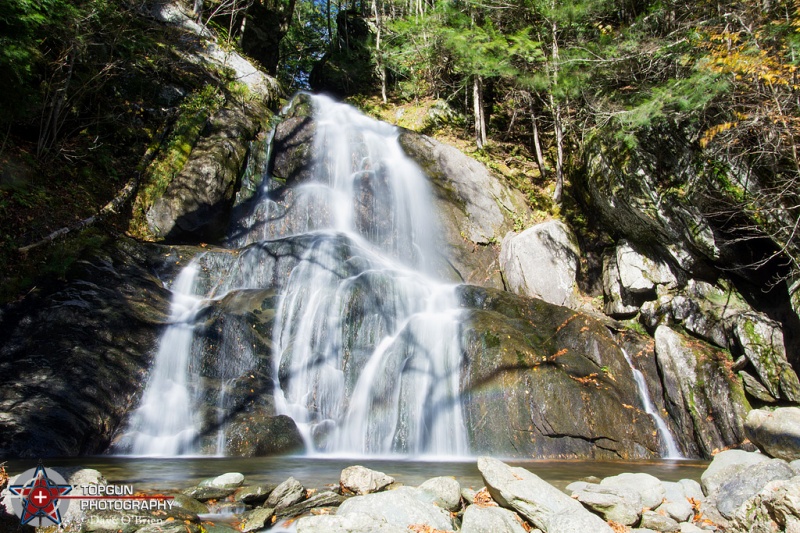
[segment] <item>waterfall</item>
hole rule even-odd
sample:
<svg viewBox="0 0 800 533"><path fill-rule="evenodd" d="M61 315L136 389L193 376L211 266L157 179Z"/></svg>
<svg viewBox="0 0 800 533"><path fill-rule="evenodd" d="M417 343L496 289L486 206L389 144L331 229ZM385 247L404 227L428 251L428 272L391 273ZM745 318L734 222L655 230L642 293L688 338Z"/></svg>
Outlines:
<svg viewBox="0 0 800 533"><path fill-rule="evenodd" d="M635 367L629 355L625 349L621 348L626 361L630 367L637 387L638 392L646 413L652 418L654 422L664 449L663 457L670 459L679 459L683 458L679 448L665 421L653 404L650 398L650 393L644 376L641 371Z"/></svg>
<svg viewBox="0 0 800 533"><path fill-rule="evenodd" d="M172 298L169 325L160 340L153 367L139 407L132 415L128 431L123 438L122 447L137 455L160 455L167 456L191 453L197 436L198 425L195 419L190 388L189 361L194 334L195 318L201 307L202 299L194 294L199 266L194 261L180 271L172 286Z"/></svg>
<svg viewBox="0 0 800 533"><path fill-rule="evenodd" d="M356 455L394 454L463 455L469 453L461 410L460 381L462 351L459 339L459 310L454 285L436 278L438 230L427 177L402 151L396 127L370 119L351 107L322 96L311 96L315 128L311 177L288 190L266 175L251 208L234 219L228 241L233 253L208 252L202 257L204 298L194 295L197 263L183 269L173 286L172 324L164 335L141 404L131 418L119 448L136 454L172 455L203 452L221 454L225 448L228 404L237 379L247 377L257 358L244 319L227 316L222 333L217 332L216 361L204 364L201 331L215 311L253 291L261 298L267 290L276 290L271 349L275 414L287 414L296 421L310 452ZM189 367L206 365L203 376L190 376ZM197 420L195 413L206 410L211 421ZM198 444L207 433L205 448Z"/></svg>
<svg viewBox="0 0 800 533"><path fill-rule="evenodd" d="M458 336L458 310L454 285L436 280L434 273L436 222L432 215L432 197L425 175L402 151L395 127L368 118L347 106L319 96L313 98L316 123L314 174L317 182L301 188L306 201L328 215L307 230L315 239L291 274L279 304L273 338L275 348L276 404L279 411L292 417L299 425L311 450L351 454L423 453L461 455L468 452L461 413L459 387L461 351Z"/></svg>

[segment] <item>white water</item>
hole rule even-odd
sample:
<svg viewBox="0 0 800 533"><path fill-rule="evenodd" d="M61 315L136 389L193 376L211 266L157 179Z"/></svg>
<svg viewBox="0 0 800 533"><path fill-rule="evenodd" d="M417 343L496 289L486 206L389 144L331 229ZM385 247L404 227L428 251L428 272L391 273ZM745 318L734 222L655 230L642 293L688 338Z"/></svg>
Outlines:
<svg viewBox="0 0 800 533"><path fill-rule="evenodd" d="M276 404L278 411L296 420L311 450L341 454L413 454L462 455L468 453L459 397L460 353L455 285L438 282L431 273L437 227L432 215L432 198L425 175L402 152L395 127L365 117L352 108L323 97L313 97L317 126L314 171L317 182L298 191L300 198L328 216L308 227L315 240L293 271L279 305L273 338L275 348Z"/></svg>
<svg viewBox="0 0 800 533"><path fill-rule="evenodd" d="M669 459L679 459L683 458L679 448L665 421L653 404L650 398L650 393L644 375L634 365L629 355L625 349L621 348L625 358L631 369L637 388L638 392L646 413L652 418L654 422L664 449L662 453L663 457Z"/></svg>
<svg viewBox="0 0 800 533"><path fill-rule="evenodd" d="M133 414L128 431L123 438L123 447L128 448L132 454L170 456L189 453L193 450L198 428L194 415L190 387L189 361L194 335L195 317L202 305L202 298L194 295L198 268L197 262L192 262L183 269L173 283L170 319L170 324L161 339L148 383L144 391L140 406Z"/></svg>
<svg viewBox="0 0 800 533"><path fill-rule="evenodd" d="M211 277L204 299L194 295L198 267L194 263L181 272L173 286L172 324L163 336L140 407L134 413L118 448L137 455L223 454L226 442L226 413L230 387L256 364L256 357L233 317L226 320L212 371L206 370L207 384L188 370L201 364L200 336L193 342L203 306L216 305L230 293L276 286L284 288L278 299L272 342L276 414L287 414L297 422L310 452L356 455L364 454L463 455L468 453L459 397L460 359L459 314L454 285L436 280L434 262L438 232L427 178L402 151L395 127L370 119L350 107L316 95L313 100L316 127L313 172L310 181L293 187L287 200L271 197L269 180L261 187L257 207L233 224L229 244L236 249L233 254L208 253L202 261ZM291 236L303 252L289 272L280 272L266 245ZM208 424L195 415L208 386L217 387L213 435L204 448L198 442Z"/></svg>

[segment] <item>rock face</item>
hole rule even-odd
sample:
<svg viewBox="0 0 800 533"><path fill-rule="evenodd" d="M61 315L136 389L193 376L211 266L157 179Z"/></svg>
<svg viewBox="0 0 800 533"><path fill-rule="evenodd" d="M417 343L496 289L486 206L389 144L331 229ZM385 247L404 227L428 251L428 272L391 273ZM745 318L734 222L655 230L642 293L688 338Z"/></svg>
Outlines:
<svg viewBox="0 0 800 533"><path fill-rule="evenodd" d="M194 255L191 249L137 244L129 239L122 239L86 261L78 262L69 274L69 280L58 288L46 287L33 292L20 302L4 309L0 319L0 335L4 340L0 349L0 370L4 383L0 395L0 454L4 457L43 457L101 453L108 447L114 431L131 408L147 372L158 337L168 318L169 294L159 276L171 278L179 266Z"/></svg>
<svg viewBox="0 0 800 533"><path fill-rule="evenodd" d="M271 114L263 103L252 102L242 105L232 100L209 119L200 139L192 148L188 160L179 173L172 179L165 192L146 213L149 229L156 237L170 241L211 242L222 237L227 227L239 177L243 168L247 151L247 141L252 140Z"/></svg>
<svg viewBox="0 0 800 533"><path fill-rule="evenodd" d="M508 187L488 171L485 166L454 148L422 135L405 131L400 134L400 142L406 153L419 164L431 180L444 232L443 249L458 279L466 283L503 289L503 283L498 273L498 252L494 244L499 242L514 225L511 213L515 213L522 220L529 220L530 211L520 193Z"/></svg>
<svg viewBox="0 0 800 533"><path fill-rule="evenodd" d="M741 445L744 440L743 418L750 408L738 377L732 372L727 355L703 343L686 338L665 326L659 326L655 334L655 347L658 364L661 370L667 399L667 409L680 428L680 433L687 437L686 442L698 447L692 452L707 456L712 455L714 451L731 446Z"/></svg>
<svg viewBox="0 0 800 533"><path fill-rule="evenodd" d="M774 411L762 410L753 410L749 412L744 424L745 432L749 440L767 455L788 461L800 460L800 408L792 407L774 409Z"/></svg>
<svg viewBox="0 0 800 533"><path fill-rule="evenodd" d="M643 411L631 370L614 338L601 323L585 315L538 300L522 298L502 291L465 286L458 291L466 314L464 318L470 326L462 331L462 346L466 359L462 380L464 393L463 410L472 452L514 457L553 457L642 458L658 456L660 447L654 422Z"/></svg>
<svg viewBox="0 0 800 533"><path fill-rule="evenodd" d="M580 252L575 238L570 229L562 222L554 220L536 225L518 234L508 233L502 241L500 256L500 266L507 289L516 294L540 299L556 305L569 306L574 303L577 296L576 274L578 269Z"/></svg>

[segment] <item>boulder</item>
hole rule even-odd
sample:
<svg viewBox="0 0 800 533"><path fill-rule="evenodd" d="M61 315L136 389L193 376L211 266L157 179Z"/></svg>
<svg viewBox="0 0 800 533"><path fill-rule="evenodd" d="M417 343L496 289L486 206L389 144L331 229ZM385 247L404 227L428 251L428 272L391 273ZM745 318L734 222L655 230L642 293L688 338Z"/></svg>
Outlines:
<svg viewBox="0 0 800 533"><path fill-rule="evenodd" d="M532 473L522 468L510 467L499 460L481 456L478 460L478 467L491 496L500 506L514 510L535 526L547 533L561 533L587 531L611 533L612 529L599 517L589 512L579 503Z"/></svg>
<svg viewBox="0 0 800 533"><path fill-rule="evenodd" d="M731 368L730 355L701 342L684 337L666 326L659 326L655 333L655 348L658 365L662 373L667 402L667 409L693 453L708 457L720 449L741 445L745 438L742 422L750 407L745 397L741 383Z"/></svg>
<svg viewBox="0 0 800 533"><path fill-rule="evenodd" d="M763 409L752 410L748 414L743 427L749 440L767 455L789 461L800 459L800 408L794 407L783 407L771 411Z"/></svg>
<svg viewBox="0 0 800 533"><path fill-rule="evenodd" d="M632 303L625 303L629 296L623 293L622 286L620 282L620 274L617 262L617 257L616 250L603 254L603 267L602 274L604 305L604 313L615 318L623 319L635 316L639 310L639 306Z"/></svg>
<svg viewBox="0 0 800 533"><path fill-rule="evenodd" d="M300 482L291 476L290 478L280 484L271 492L264 505L265 508L271 508L275 511L291 506L303 500L306 495L306 490Z"/></svg>
<svg viewBox="0 0 800 533"><path fill-rule="evenodd" d="M637 494L642 506L646 508L654 508L661 504L666 495L665 490L660 480L651 475L644 473L625 473L605 478L600 483L601 487L605 487L627 491ZM634 499L632 503L636 503Z"/></svg>
<svg viewBox="0 0 800 533"><path fill-rule="evenodd" d="M779 480L770 482L757 494L745 502L736 510L727 530L736 533L770 533L778 531L789 533L795 533L800 532L800 476L796 476L788 480Z"/></svg>
<svg viewBox="0 0 800 533"><path fill-rule="evenodd" d="M684 485L676 482L662 482L665 491L664 502L654 510L664 513L678 522L685 522L692 518L694 511L693 507L686 494ZM698 484L697 489L701 490Z"/></svg>
<svg viewBox="0 0 800 533"><path fill-rule="evenodd" d="M605 486L597 484L589 484L583 489L573 493L572 497L576 499L586 507L603 517L607 521L611 521L628 526L638 523L642 513L642 500L638 493L628 488Z"/></svg>
<svg viewBox="0 0 800 533"><path fill-rule="evenodd" d="M575 236L562 221L552 220L531 227L520 233L509 232L502 241L500 256L500 266L507 289L519 295L538 298L556 305L570 306L576 303L577 293L576 274L578 270L580 253Z"/></svg>
<svg viewBox="0 0 800 533"><path fill-rule="evenodd" d="M715 494L722 485L738 473L753 465L757 465L768 461L770 458L759 453L748 452L741 450L725 450L715 455L712 461L701 476L701 485L705 495L710 495Z"/></svg>
<svg viewBox="0 0 800 533"><path fill-rule="evenodd" d="M248 505L256 505L264 502L272 491L277 487L273 484L265 484L263 485L250 485L239 488L234 494L234 500L239 501Z"/></svg>
<svg viewBox="0 0 800 533"><path fill-rule="evenodd" d="M447 531L453 530L454 526L451 516L449 512L419 498L418 490L411 487L401 487L395 490L352 497L342 503L337 512L337 516L364 515L370 516L378 523L385 522L390 525L408 528L413 525L426 525L438 530Z"/></svg>
<svg viewBox="0 0 800 533"><path fill-rule="evenodd" d="M207 486L197 486L184 490L183 494L198 501L203 502L211 500L217 500L226 498L235 492L235 487L227 488L223 488Z"/></svg>
<svg viewBox="0 0 800 533"><path fill-rule="evenodd" d="M242 516L239 528L243 533L260 530L270 525L272 518L275 514L275 510L272 508L268 508L260 507L247 512Z"/></svg>
<svg viewBox="0 0 800 533"><path fill-rule="evenodd" d="M384 489L395 481L392 477L381 472L369 469L360 465L355 465L344 469L341 473L340 478L340 486L348 491L359 495L363 495L380 491Z"/></svg>
<svg viewBox="0 0 800 533"><path fill-rule="evenodd" d="M207 486L217 488L223 488L227 489L231 488L235 489L243 485L245 477L240 473L227 473L216 477L201 481L200 486Z"/></svg>
<svg viewBox="0 0 800 533"><path fill-rule="evenodd" d="M170 494L173 498L173 506L182 508L188 512L200 515L209 513L209 506L196 499L181 493Z"/></svg>
<svg viewBox="0 0 800 533"><path fill-rule="evenodd" d="M262 102L255 100L243 104L232 99L210 118L199 139L194 142L185 164L169 182L163 195L156 199L145 213L149 231L157 238L174 242L180 241L193 243L214 241L223 237L227 228L239 178L246 162L247 144L263 128L271 113Z"/></svg>
<svg viewBox="0 0 800 533"><path fill-rule="evenodd" d="M656 286L662 285L669 289L677 287L677 280L667 263L658 259L653 259L626 240L622 240L618 244L616 250L616 264L619 275L619 283L623 293L634 295L651 293L655 296Z"/></svg>
<svg viewBox="0 0 800 533"><path fill-rule="evenodd" d="M522 526L522 521L516 513L499 507L485 507L477 505L469 505L462 516L461 533L525 533L526 529Z"/></svg>
<svg viewBox="0 0 800 533"><path fill-rule="evenodd" d="M777 459L767 461L752 465L735 474L721 485L716 494L717 509L724 517L731 519L740 506L747 500L759 493L768 482L779 480L786 480L794 477L794 472L785 461Z"/></svg>
<svg viewBox="0 0 800 533"><path fill-rule="evenodd" d="M339 506L345 499L345 497L332 491L323 491L314 494L307 499L298 503L277 510L276 515L279 519L295 517L306 513L314 509L324 507L330 508Z"/></svg>
<svg viewBox="0 0 800 533"><path fill-rule="evenodd" d="M459 482L455 479L451 477L438 477L427 480L418 487L420 492L430 495L433 504L455 513L461 506L461 488Z"/></svg>
<svg viewBox="0 0 800 533"><path fill-rule="evenodd" d="M678 531L680 527L679 523L668 515L653 511L648 510L643 512L639 527L654 530L661 532L668 533Z"/></svg>

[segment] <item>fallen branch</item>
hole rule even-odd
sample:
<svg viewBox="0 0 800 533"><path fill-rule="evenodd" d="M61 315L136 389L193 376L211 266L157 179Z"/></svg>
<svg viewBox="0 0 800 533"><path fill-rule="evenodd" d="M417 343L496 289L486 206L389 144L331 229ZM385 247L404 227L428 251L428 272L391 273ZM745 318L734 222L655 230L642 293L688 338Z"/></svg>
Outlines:
<svg viewBox="0 0 800 533"><path fill-rule="evenodd" d="M51 233L42 239L26 246L21 247L17 250L22 254L25 254L34 249L54 241L59 238L71 232L78 231L92 225L110 214L114 214L130 200L138 188L139 182L139 172L132 179L128 181L121 191L96 214L84 219L69 227L63 227Z"/></svg>

